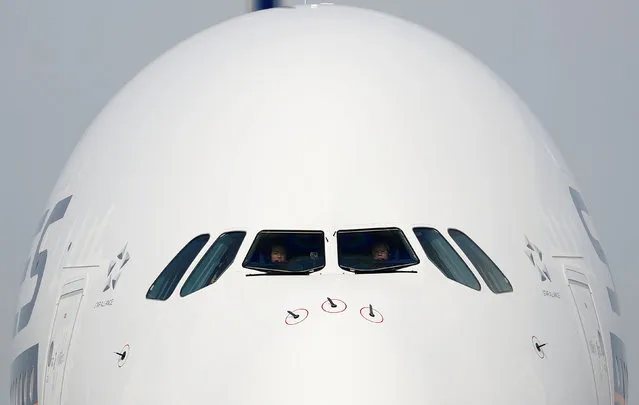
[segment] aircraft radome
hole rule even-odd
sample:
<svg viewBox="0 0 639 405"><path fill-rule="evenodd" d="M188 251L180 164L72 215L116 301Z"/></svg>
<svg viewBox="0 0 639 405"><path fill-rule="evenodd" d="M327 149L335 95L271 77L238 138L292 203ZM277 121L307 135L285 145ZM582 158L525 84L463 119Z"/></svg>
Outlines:
<svg viewBox="0 0 639 405"><path fill-rule="evenodd" d="M579 188L549 136L521 100L487 68L461 48L422 27L379 12L328 4L261 9L223 22L184 41L146 67L109 102L86 131L57 181L42 217L24 275L15 318L10 394L11 404L82 405L210 403L240 405L259 404L473 404L510 405L569 404L626 405L628 381L622 314L608 262Z"/></svg>

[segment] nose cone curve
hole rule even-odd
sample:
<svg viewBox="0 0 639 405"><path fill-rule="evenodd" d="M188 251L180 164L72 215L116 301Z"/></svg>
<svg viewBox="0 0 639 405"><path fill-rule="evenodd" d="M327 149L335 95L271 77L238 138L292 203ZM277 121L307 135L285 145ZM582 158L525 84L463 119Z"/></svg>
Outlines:
<svg viewBox="0 0 639 405"><path fill-rule="evenodd" d="M250 372L254 379L269 383L261 385L263 395L277 403L351 403L375 403L380 399L380 393L389 391L385 387L398 385L392 381L397 373L402 356L397 356L397 350L389 350L393 345L393 339L389 338L381 309L372 307L372 318L370 305L358 304L346 297L318 300L317 304L309 308L296 308L291 311L297 318L287 313L282 331L269 340L269 349L255 355L259 360L253 366Z"/></svg>
<svg viewBox="0 0 639 405"><path fill-rule="evenodd" d="M395 403L414 383L413 378L420 374L406 375L406 370L415 369L409 364L410 358L419 355L409 340L401 342L389 331L393 322L384 318L384 309L369 304L345 303L352 300L333 298L334 309L326 299L311 312L305 308L297 308L290 312L300 316L296 319L289 314L286 319L283 333L269 340L268 349L254 354L255 362L248 373L252 376L251 380L259 381L260 396L279 404L291 403L322 404L330 403L359 404ZM242 402L249 403L255 400L255 392L246 392Z"/></svg>
<svg viewBox="0 0 639 405"><path fill-rule="evenodd" d="M269 402L281 404L295 403L316 404L336 403L353 404L363 403L370 404L395 403L412 383L404 371L413 368L405 362L417 353L409 339L398 340L394 332L400 319L388 314L396 311L390 301L364 282L358 294L345 285L355 280L338 276L322 276L310 290L302 294L292 293L285 298L291 304L283 306L278 324L271 334L262 336L263 344L262 350L253 351L247 373L248 380L258 382L253 390L242 392L239 397L241 403L254 403L257 398L268 398Z"/></svg>
<svg viewBox="0 0 639 405"><path fill-rule="evenodd" d="M512 329L491 330L486 319L498 317L503 325L513 324L508 314L490 305L478 306L474 290L451 287L432 288L420 274L334 275L253 277L242 292L226 293L227 289L203 293L197 299L208 306L197 316L199 327L185 325L180 346L200 347L199 356L181 359L178 352L163 354L163 363L172 365L182 383L175 398L181 401L215 397L220 403L247 404L374 404L477 403L478 397L490 404L509 403L514 399L494 385L519 387L521 403L543 403L526 401L526 392L534 397L539 393L530 391L532 371L527 350L524 356ZM167 372L152 372L161 379ZM166 400L166 396L158 395L158 401Z"/></svg>

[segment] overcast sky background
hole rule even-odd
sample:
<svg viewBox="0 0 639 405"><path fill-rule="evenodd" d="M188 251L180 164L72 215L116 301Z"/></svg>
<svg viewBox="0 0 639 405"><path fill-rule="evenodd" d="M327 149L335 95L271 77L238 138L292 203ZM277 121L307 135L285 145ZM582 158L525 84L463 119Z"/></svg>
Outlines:
<svg viewBox="0 0 639 405"><path fill-rule="evenodd" d="M549 131L576 176L596 224L614 272L629 335L630 403L639 396L639 383L632 380L639 372L639 355L638 294L632 294L639 286L639 262L637 258L639 218L638 164L639 80L639 1L552 0L334 0L339 4L356 5L385 11L431 28L468 49L513 87ZM10 325L16 302L19 275L23 269L37 222L62 167L86 128L113 95L142 68L173 45L211 25L246 11L246 0L114 0L103 2L70 0L25 2L0 0L0 175L3 192L0 213L0 276L0 405L8 404L8 381Z"/></svg>

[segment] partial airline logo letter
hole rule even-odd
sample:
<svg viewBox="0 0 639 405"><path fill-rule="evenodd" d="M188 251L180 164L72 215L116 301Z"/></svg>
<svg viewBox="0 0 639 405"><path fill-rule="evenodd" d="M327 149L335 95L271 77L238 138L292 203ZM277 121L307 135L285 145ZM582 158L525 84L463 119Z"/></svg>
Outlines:
<svg viewBox="0 0 639 405"><path fill-rule="evenodd" d="M599 258L604 264L608 265L607 258L600 242L595 235L594 226L591 221L589 212L581 195L579 192L571 187L569 187L571 197L588 236Z"/></svg>
<svg viewBox="0 0 639 405"><path fill-rule="evenodd" d="M606 256L602 246L595 233L593 223L583 198L579 192L571 187L569 187L570 194L577 211L585 230L598 257L606 266L610 273L610 270ZM620 315L620 308L618 298L615 290L607 288L610 302L611 308L616 314ZM612 274L609 276L613 279ZM614 279L613 281L613 289L614 287Z"/></svg>
<svg viewBox="0 0 639 405"><path fill-rule="evenodd" d="M20 308L17 316L16 329L15 333L18 333L27 326L31 318L32 314L37 298L46 266L47 258L48 253L46 249L41 251L41 245L49 226L62 219L65 215L71 200L73 196L69 196L56 203L48 219L44 224L40 232L40 237L36 249L35 257L31 261L31 265L30 278L36 277L36 283L33 294L29 302ZM23 281L27 279L28 266Z"/></svg>

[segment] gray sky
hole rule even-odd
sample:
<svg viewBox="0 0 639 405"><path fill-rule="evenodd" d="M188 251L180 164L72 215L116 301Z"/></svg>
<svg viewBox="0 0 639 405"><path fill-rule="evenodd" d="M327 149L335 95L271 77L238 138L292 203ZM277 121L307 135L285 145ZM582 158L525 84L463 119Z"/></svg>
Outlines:
<svg viewBox="0 0 639 405"><path fill-rule="evenodd" d="M639 83L636 74L639 70L639 3L630 1L559 0L333 0L339 4L357 5L385 11L427 26L465 47L507 81L531 108L555 140L579 182L613 268L630 337L626 341L629 353L631 401L639 397L639 383L632 383L639 370L639 318L633 308L639 304L639 294L630 294L639 287L639 260L636 255L639 199L637 188L638 159ZM0 325L8 325L15 307L19 274L23 269L33 233L51 189L79 137L110 98L142 68L174 44L207 27L245 11L246 0L113 0L109 2L91 2L74 0L17 2L5 0L0 3L0 158L0 177L5 191L0 213L1 268L0 299ZM0 405L8 404L7 382L10 359L5 349L10 338L8 326L0 328Z"/></svg>

